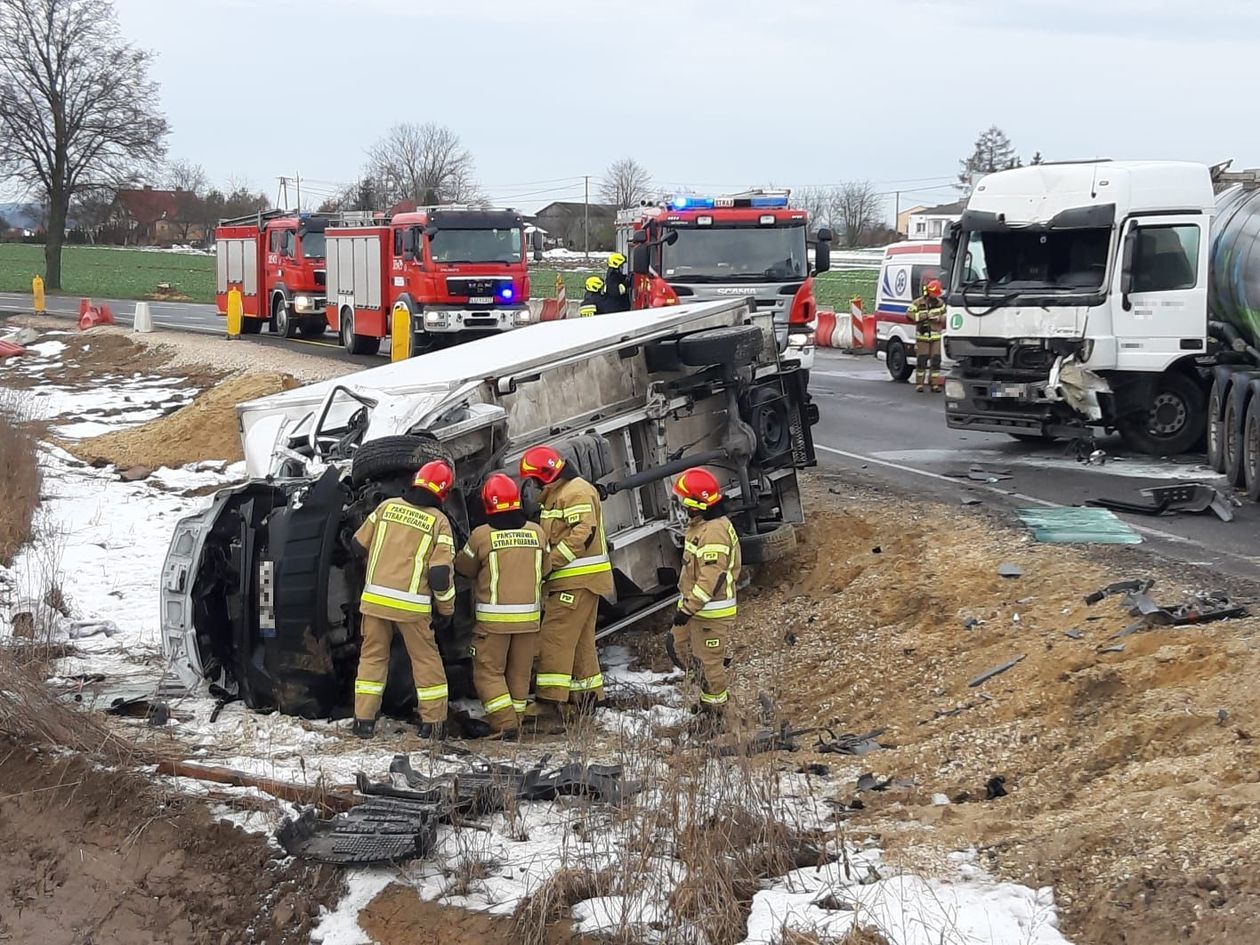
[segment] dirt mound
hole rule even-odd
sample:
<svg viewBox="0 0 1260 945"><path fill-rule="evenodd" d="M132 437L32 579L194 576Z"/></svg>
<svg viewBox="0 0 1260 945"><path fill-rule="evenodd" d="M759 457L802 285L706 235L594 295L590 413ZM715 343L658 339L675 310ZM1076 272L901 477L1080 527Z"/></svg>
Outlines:
<svg viewBox="0 0 1260 945"><path fill-rule="evenodd" d="M277 861L265 838L248 835L228 824L212 821L201 802L176 794L159 796L152 783L133 773L104 770L77 756L39 754L11 741L0 743L0 884L10 908L0 909L0 940L55 945L90 942L100 945L261 943L288 945L307 942L321 906L333 907L343 883L336 871Z"/></svg>
<svg viewBox="0 0 1260 945"><path fill-rule="evenodd" d="M866 795L854 826L881 832L890 851L937 843L943 851L978 845L989 867L1008 879L1056 888L1069 937L1085 945L1243 942L1260 922L1260 745L1260 617L1114 636L1135 622L1116 597L1088 608L1083 596L1115 580L1156 577L1153 598L1170 603L1223 583L1219 576L1166 567L1139 551L1089 551L1033 543L1002 516L904 502L883 490L844 486L841 500L814 481L811 508L815 510L796 557L765 574L742 599L737 633L739 692L768 691L782 715L802 725L817 724L856 734L883 727L885 749L851 763L914 785ZM1023 654L1023 662L974 688L967 683L982 673ZM1003 776L1008 796L986 801L986 781ZM1017 563L1024 575L1010 580L997 574L1002 562ZM1255 601L1258 589L1240 585L1234 594ZM934 793L953 799L947 807L933 804ZM819 755L816 760L836 766L836 755Z"/></svg>
<svg viewBox="0 0 1260 945"><path fill-rule="evenodd" d="M238 461L243 458L235 408L239 403L296 387L298 383L291 375L276 373L251 373L232 377L205 391L187 406L167 416L136 428L107 434L70 446L75 454L88 461L104 460L121 467L143 466L153 468L164 466L174 467L211 459Z"/></svg>

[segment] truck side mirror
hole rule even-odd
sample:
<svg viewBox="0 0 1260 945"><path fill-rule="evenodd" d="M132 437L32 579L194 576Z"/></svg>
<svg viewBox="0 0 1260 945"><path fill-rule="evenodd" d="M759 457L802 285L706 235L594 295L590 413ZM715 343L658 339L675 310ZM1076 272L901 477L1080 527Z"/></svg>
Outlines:
<svg viewBox="0 0 1260 945"><path fill-rule="evenodd" d="M633 248L632 257L632 270L635 275L648 275L650 272L650 251L647 245L637 245Z"/></svg>
<svg viewBox="0 0 1260 945"><path fill-rule="evenodd" d="M531 239L533 254L533 260L540 263L544 257L543 251L544 243L541 231L536 228L532 231Z"/></svg>
<svg viewBox="0 0 1260 945"><path fill-rule="evenodd" d="M633 233L632 240L633 244L646 244L648 241L648 233L644 230L638 230Z"/></svg>
<svg viewBox="0 0 1260 945"><path fill-rule="evenodd" d="M670 231L668 235L664 239L664 243L667 245L674 245L677 241L679 237L679 233L676 229Z"/></svg>
<svg viewBox="0 0 1260 945"><path fill-rule="evenodd" d="M961 239L961 228L960 223L950 223L942 237L940 265L940 279L943 285L947 287L951 284L955 261ZM967 252L967 265L970 269L971 254Z"/></svg>
<svg viewBox="0 0 1260 945"><path fill-rule="evenodd" d="M830 257L831 249L832 231L828 228L819 228L815 248L815 274L823 274L831 269L831 261Z"/></svg>
<svg viewBox="0 0 1260 945"><path fill-rule="evenodd" d="M1123 310L1128 311L1132 310L1132 303L1130 297L1133 287L1134 278L1133 269L1136 252L1138 230L1138 226L1132 226L1126 234L1122 249L1120 283Z"/></svg>

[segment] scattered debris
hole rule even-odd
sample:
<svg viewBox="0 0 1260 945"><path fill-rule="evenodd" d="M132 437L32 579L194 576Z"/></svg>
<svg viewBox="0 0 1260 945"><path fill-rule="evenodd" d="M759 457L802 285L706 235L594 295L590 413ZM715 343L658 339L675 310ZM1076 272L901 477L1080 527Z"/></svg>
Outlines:
<svg viewBox="0 0 1260 945"><path fill-rule="evenodd" d="M986 783L986 799L991 800L1002 797L1007 796L1008 792L1005 787L1006 781L1006 777L1002 775L993 775Z"/></svg>
<svg viewBox="0 0 1260 945"><path fill-rule="evenodd" d="M1167 608L1156 603L1144 593L1132 596L1131 616L1141 616L1148 626L1181 626L1213 622L1218 620L1248 616L1247 606L1234 603L1226 592L1214 591L1195 594L1180 604Z"/></svg>
<svg viewBox="0 0 1260 945"><path fill-rule="evenodd" d="M1197 514L1212 510L1222 521L1229 522L1234 518L1233 509L1237 502L1211 486L1201 483L1179 483L1171 485L1139 489L1139 493L1151 500L1145 503L1108 498L1089 499L1087 504L1113 510L1152 515L1174 514L1183 512Z"/></svg>
<svg viewBox="0 0 1260 945"><path fill-rule="evenodd" d="M1105 450L1095 449L1079 460L1086 465L1091 465L1104 466L1109 458Z"/></svg>
<svg viewBox="0 0 1260 945"><path fill-rule="evenodd" d="M286 818L276 834L276 839L288 855L343 866L363 866L396 864L424 856L434 847L437 824L433 809L413 801L377 797L363 802L348 812L339 814L331 820L321 821L313 809L308 809L295 818Z"/></svg>
<svg viewBox="0 0 1260 945"><path fill-rule="evenodd" d="M805 764L799 769L800 773L821 777L830 777L830 766L820 763L815 762Z"/></svg>
<svg viewBox="0 0 1260 945"><path fill-rule="evenodd" d="M1122 644L1117 644L1101 647L1097 650L1100 654L1111 653L1116 653L1123 652L1126 647Z"/></svg>
<svg viewBox="0 0 1260 945"><path fill-rule="evenodd" d="M857 792L884 791L894 782L892 778L881 781L875 777L873 773L868 772L859 776L856 787Z"/></svg>
<svg viewBox="0 0 1260 945"><path fill-rule="evenodd" d="M831 730L827 730L827 740L819 736L816 750L821 753L831 753L856 756L862 756L885 747L877 741L878 737L884 733L884 729L877 729L863 735L843 734L836 736Z"/></svg>
<svg viewBox="0 0 1260 945"><path fill-rule="evenodd" d="M1084 634L1078 629L1072 629L1065 632L1066 637L1073 640L1079 640L1083 638Z"/></svg>
<svg viewBox="0 0 1260 945"><path fill-rule="evenodd" d="M757 732L749 741L731 745L720 746L715 753L720 757L740 756L745 757L775 751L796 752L799 747L796 740L799 736L811 733L816 730L812 728L798 729L791 729L788 722L782 721L776 731L767 729Z"/></svg>
<svg viewBox="0 0 1260 945"><path fill-rule="evenodd" d="M949 806L951 802L948 796L943 793L936 793L932 795L932 804L935 806Z"/></svg>
<svg viewBox="0 0 1260 945"><path fill-rule="evenodd" d="M1028 654L1021 654L1000 664L969 680L968 687L973 688L977 687L988 680L1009 670L1025 659Z"/></svg>
<svg viewBox="0 0 1260 945"><path fill-rule="evenodd" d="M430 778L420 775L413 770L407 755L396 755L390 765L391 776L398 776L409 791L407 796L441 804L447 810L454 809L463 814L477 815L500 810L508 797L524 800L549 801L563 795L581 795L615 804L640 791L643 785L636 781L622 781L622 766L569 764L547 771L550 755L545 755L528 769L492 762L474 761L458 772ZM397 789L389 785L373 785L361 774L356 784L361 793L371 795Z"/></svg>
<svg viewBox="0 0 1260 945"><path fill-rule="evenodd" d="M961 499L961 504L965 506L973 506L982 504L982 500L976 497L970 496L966 496Z"/></svg>
<svg viewBox="0 0 1260 945"><path fill-rule="evenodd" d="M983 625L983 621L973 616L969 616L964 620L963 627L966 630L970 630L976 627Z"/></svg>
<svg viewBox="0 0 1260 945"><path fill-rule="evenodd" d="M330 789L323 785L308 786L255 775L248 772L230 768L206 766L191 762L167 759L159 762L156 774L161 775L186 778L241 787L253 787L276 798L329 811L347 811L360 801L345 791Z"/></svg>
<svg viewBox="0 0 1260 945"><path fill-rule="evenodd" d="M1021 521L1032 530L1034 538L1038 541L1047 543L1116 544L1138 544L1142 542L1141 536L1109 510L1100 508L1058 507L1054 508L1028 508L1015 510Z"/></svg>
<svg viewBox="0 0 1260 945"><path fill-rule="evenodd" d="M125 482L132 482L143 481L153 475L154 470L148 466L136 465L123 470L118 473L120 479Z"/></svg>
<svg viewBox="0 0 1260 945"><path fill-rule="evenodd" d="M1223 708L1217 709L1216 717L1218 726L1223 726L1228 720L1230 716L1228 711Z"/></svg>
<svg viewBox="0 0 1260 945"><path fill-rule="evenodd" d="M997 572L1000 577L1007 578L1017 578L1023 575L1022 569L1014 563L1007 562L1000 565Z"/></svg>
<svg viewBox="0 0 1260 945"><path fill-rule="evenodd" d="M1086 596L1084 600L1087 605L1092 605L1102 601L1106 597L1129 592L1139 593L1144 592L1154 585L1154 579L1147 579L1143 580L1129 580L1113 583Z"/></svg>

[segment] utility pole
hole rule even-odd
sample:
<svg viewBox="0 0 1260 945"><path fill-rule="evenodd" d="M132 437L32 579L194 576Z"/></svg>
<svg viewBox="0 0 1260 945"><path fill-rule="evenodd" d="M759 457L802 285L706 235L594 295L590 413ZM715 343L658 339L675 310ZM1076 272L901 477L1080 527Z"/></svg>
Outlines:
<svg viewBox="0 0 1260 945"><path fill-rule="evenodd" d="M288 178L284 176L278 177L279 185L277 196L277 207L281 209L288 209Z"/></svg>
<svg viewBox="0 0 1260 945"><path fill-rule="evenodd" d="M300 212L302 208L300 184L300 175L295 175L296 194L297 206L297 210Z"/></svg>
<svg viewBox="0 0 1260 945"><path fill-rule="evenodd" d="M590 251L589 240L589 182L590 178L588 174L584 178L584 250L585 260L589 262Z"/></svg>
<svg viewBox="0 0 1260 945"><path fill-rule="evenodd" d="M899 233L900 197L900 191L896 191L895 196L894 231Z"/></svg>

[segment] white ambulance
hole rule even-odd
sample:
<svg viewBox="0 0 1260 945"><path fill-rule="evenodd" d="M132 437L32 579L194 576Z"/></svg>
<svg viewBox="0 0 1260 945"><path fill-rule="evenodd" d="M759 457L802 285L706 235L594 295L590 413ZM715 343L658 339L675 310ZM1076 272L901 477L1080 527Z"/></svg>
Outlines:
<svg viewBox="0 0 1260 945"><path fill-rule="evenodd" d="M910 305L922 293L922 286L933 279L940 278L940 241L910 241L893 244L885 250L877 285L875 311L877 356L883 358L894 381L906 381L915 370L915 325L910 322L906 313Z"/></svg>

